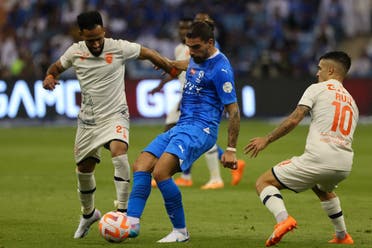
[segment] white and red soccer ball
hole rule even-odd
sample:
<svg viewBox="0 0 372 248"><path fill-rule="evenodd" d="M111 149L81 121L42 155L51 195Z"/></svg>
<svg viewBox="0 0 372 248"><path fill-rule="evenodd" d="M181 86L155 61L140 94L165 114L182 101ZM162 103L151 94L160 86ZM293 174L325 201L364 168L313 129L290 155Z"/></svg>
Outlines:
<svg viewBox="0 0 372 248"><path fill-rule="evenodd" d="M129 233L130 225L126 215L123 213L115 211L112 211L107 213L102 216L99 222L99 232L102 237L108 241L118 243L123 241L128 237Z"/></svg>

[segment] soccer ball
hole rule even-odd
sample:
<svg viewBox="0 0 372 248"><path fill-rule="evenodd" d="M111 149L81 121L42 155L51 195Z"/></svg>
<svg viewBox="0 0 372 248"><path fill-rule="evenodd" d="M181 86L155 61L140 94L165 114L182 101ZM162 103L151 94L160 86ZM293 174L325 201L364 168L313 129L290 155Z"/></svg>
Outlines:
<svg viewBox="0 0 372 248"><path fill-rule="evenodd" d="M99 222L99 232L103 238L110 242L113 242L118 243L123 241L128 237L129 233L130 225L126 215L124 213L113 211L112 211L103 215Z"/></svg>

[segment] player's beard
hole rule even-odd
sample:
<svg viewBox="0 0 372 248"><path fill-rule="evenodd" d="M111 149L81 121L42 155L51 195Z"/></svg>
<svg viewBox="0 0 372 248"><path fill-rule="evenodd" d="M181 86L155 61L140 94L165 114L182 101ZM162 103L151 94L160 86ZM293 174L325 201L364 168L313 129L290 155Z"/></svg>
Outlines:
<svg viewBox="0 0 372 248"><path fill-rule="evenodd" d="M195 63L199 64L203 62L204 60L205 62L205 58L200 57L196 56L192 56L193 59Z"/></svg>
<svg viewBox="0 0 372 248"><path fill-rule="evenodd" d="M96 49L92 48L90 48L88 46L88 48L92 54L96 57L100 56L103 50L104 46L104 44L101 44L103 45Z"/></svg>

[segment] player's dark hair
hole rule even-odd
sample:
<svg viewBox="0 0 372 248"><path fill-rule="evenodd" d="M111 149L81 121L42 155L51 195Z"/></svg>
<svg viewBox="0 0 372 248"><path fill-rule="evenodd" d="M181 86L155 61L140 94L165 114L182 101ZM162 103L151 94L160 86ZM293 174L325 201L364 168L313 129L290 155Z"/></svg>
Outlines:
<svg viewBox="0 0 372 248"><path fill-rule="evenodd" d="M213 27L210 26L210 24L204 21L195 21L191 26L190 30L186 35L187 38L199 38L203 41L206 42L210 39L213 39L214 41L214 36Z"/></svg>
<svg viewBox="0 0 372 248"><path fill-rule="evenodd" d="M99 12L97 11L87 11L89 12L84 12L78 15L77 18L77 22L79 27L81 31L84 29L92 30L93 29L98 25L103 26L103 23L102 18Z"/></svg>
<svg viewBox="0 0 372 248"><path fill-rule="evenodd" d="M351 64L351 59L349 55L342 51L331 51L333 52L329 52L321 56L319 60L324 59L332 60L341 64L343 67L345 71L345 75L347 73L350 68Z"/></svg>
<svg viewBox="0 0 372 248"><path fill-rule="evenodd" d="M205 22L210 25L213 31L214 31L215 27L215 23L213 19L212 19L208 13L204 12L201 12L197 13L194 19L195 22L200 21L201 21ZM199 17L202 16L202 18Z"/></svg>
<svg viewBox="0 0 372 248"><path fill-rule="evenodd" d="M190 17L183 17L179 19L179 22L193 22L193 19Z"/></svg>

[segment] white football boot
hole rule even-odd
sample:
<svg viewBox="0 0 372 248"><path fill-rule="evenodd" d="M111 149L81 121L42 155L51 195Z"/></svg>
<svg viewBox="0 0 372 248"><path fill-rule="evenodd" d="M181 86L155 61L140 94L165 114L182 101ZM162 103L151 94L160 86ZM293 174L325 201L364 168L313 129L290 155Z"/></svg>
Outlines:
<svg viewBox="0 0 372 248"><path fill-rule="evenodd" d="M90 227L93 223L97 221L101 218L101 214L99 210L97 209L95 209L93 215L89 218L88 219L81 217L79 225L74 235L74 239L77 239L85 237L88 233Z"/></svg>
<svg viewBox="0 0 372 248"><path fill-rule="evenodd" d="M176 230L173 230L173 231L163 238L157 241L159 243L167 243L180 242L184 242L188 241L190 237L188 232L186 232L186 234Z"/></svg>

